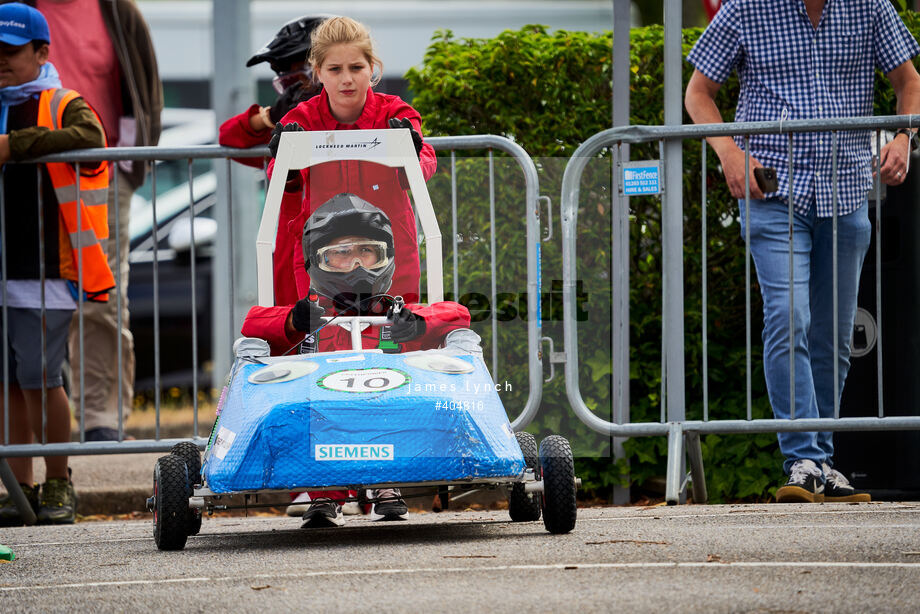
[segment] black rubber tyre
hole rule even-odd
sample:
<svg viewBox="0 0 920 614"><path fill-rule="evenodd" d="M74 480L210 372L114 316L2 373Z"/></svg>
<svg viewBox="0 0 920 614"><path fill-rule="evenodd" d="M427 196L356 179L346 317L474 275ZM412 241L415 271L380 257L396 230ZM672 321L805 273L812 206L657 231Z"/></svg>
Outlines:
<svg viewBox="0 0 920 614"><path fill-rule="evenodd" d="M554 435L544 438L540 445L540 459L544 489L542 499L542 506L544 526L551 534L562 534L570 532L575 526L577 513L576 494L573 453L568 442L564 437Z"/></svg>
<svg viewBox="0 0 920 614"><path fill-rule="evenodd" d="M171 454L175 455L181 458L185 461L188 471L189 481L189 488L191 489L197 484L201 484L201 453L196 444L189 442L180 442L171 448ZM188 508L187 531L189 535L197 535L200 531L202 520L201 509Z"/></svg>
<svg viewBox="0 0 920 614"><path fill-rule="evenodd" d="M539 495L525 493L524 483L514 483L509 494L509 514L513 522L526 522L539 520L541 516L541 504ZM515 437L524 457L526 467L534 470L535 476L539 479L540 468L539 463L539 455L536 440L532 434L525 432L515 432Z"/></svg>
<svg viewBox="0 0 920 614"><path fill-rule="evenodd" d="M187 466L183 458L171 454L158 459L154 472L154 538L159 550L181 550L185 546L187 539L188 498L190 494Z"/></svg>

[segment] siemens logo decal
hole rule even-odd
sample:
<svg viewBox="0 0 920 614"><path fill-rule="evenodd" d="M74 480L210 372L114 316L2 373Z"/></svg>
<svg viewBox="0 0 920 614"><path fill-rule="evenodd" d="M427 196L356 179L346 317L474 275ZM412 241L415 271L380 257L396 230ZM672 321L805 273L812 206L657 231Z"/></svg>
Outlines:
<svg viewBox="0 0 920 614"><path fill-rule="evenodd" d="M394 446L390 444L317 444L315 448L315 460L320 461L364 461L368 460L389 461L394 460Z"/></svg>

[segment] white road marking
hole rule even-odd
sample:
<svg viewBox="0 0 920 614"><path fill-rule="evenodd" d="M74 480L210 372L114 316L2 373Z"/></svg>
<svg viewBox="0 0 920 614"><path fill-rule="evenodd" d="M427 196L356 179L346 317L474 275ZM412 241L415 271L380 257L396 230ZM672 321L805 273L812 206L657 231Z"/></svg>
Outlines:
<svg viewBox="0 0 920 614"><path fill-rule="evenodd" d="M55 546L84 545L86 541L62 541L58 542L24 542L16 544L7 544L11 548L27 548L32 547ZM128 538L94 539L93 544L116 543L138 541L152 541L153 537L149 536L144 537Z"/></svg>
<svg viewBox="0 0 920 614"><path fill-rule="evenodd" d="M292 579L345 576L365 576L386 574L395 575L426 574L515 571L552 571L592 569L662 569L701 568L719 569L738 568L798 568L817 569L821 568L842 569L904 569L920 571L920 563L876 562L804 562L668 562L626 563L567 563L536 565L514 565L463 567L438 567L325 571L294 573L253 574L249 575L178 578L151 580L134 580L6 587L0 587L0 592L18 592L34 590L65 589L76 589L94 587L111 587L204 582L250 581L266 579Z"/></svg>
<svg viewBox="0 0 920 614"><path fill-rule="evenodd" d="M751 515L764 516L779 516L777 517L806 515L820 516L824 515L879 514L904 513L904 512L920 510L920 507L913 506L893 509L880 509L869 507L863 509L841 510L785 510L781 509L769 510L758 509L754 510L739 510L727 512L690 514L672 514L660 512L654 508L644 508L642 515L586 517L579 515L578 522L634 520L651 519L659 520L672 519L701 519L727 517L743 518ZM781 508L782 504L774 504ZM662 507L661 511L669 508Z"/></svg>

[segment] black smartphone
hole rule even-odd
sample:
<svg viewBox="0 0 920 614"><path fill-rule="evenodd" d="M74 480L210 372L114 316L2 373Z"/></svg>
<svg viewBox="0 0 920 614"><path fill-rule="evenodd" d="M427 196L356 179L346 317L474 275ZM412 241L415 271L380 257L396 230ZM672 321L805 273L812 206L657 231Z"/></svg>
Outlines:
<svg viewBox="0 0 920 614"><path fill-rule="evenodd" d="M861 324L855 324L852 344L853 349L864 350L868 345L867 335L865 326Z"/></svg>
<svg viewBox="0 0 920 614"><path fill-rule="evenodd" d="M756 182L762 193L766 194L777 191L778 187L778 183L775 168L769 167L759 167L754 169L754 174Z"/></svg>

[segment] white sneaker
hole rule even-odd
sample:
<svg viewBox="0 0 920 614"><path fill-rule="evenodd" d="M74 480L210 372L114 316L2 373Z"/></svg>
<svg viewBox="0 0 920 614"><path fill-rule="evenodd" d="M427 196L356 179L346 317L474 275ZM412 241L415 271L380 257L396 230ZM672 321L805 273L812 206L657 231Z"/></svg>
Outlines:
<svg viewBox="0 0 920 614"><path fill-rule="evenodd" d="M305 512L309 509L309 504L311 500L308 492L300 492L298 495L286 509L286 515L293 517L302 517Z"/></svg>

